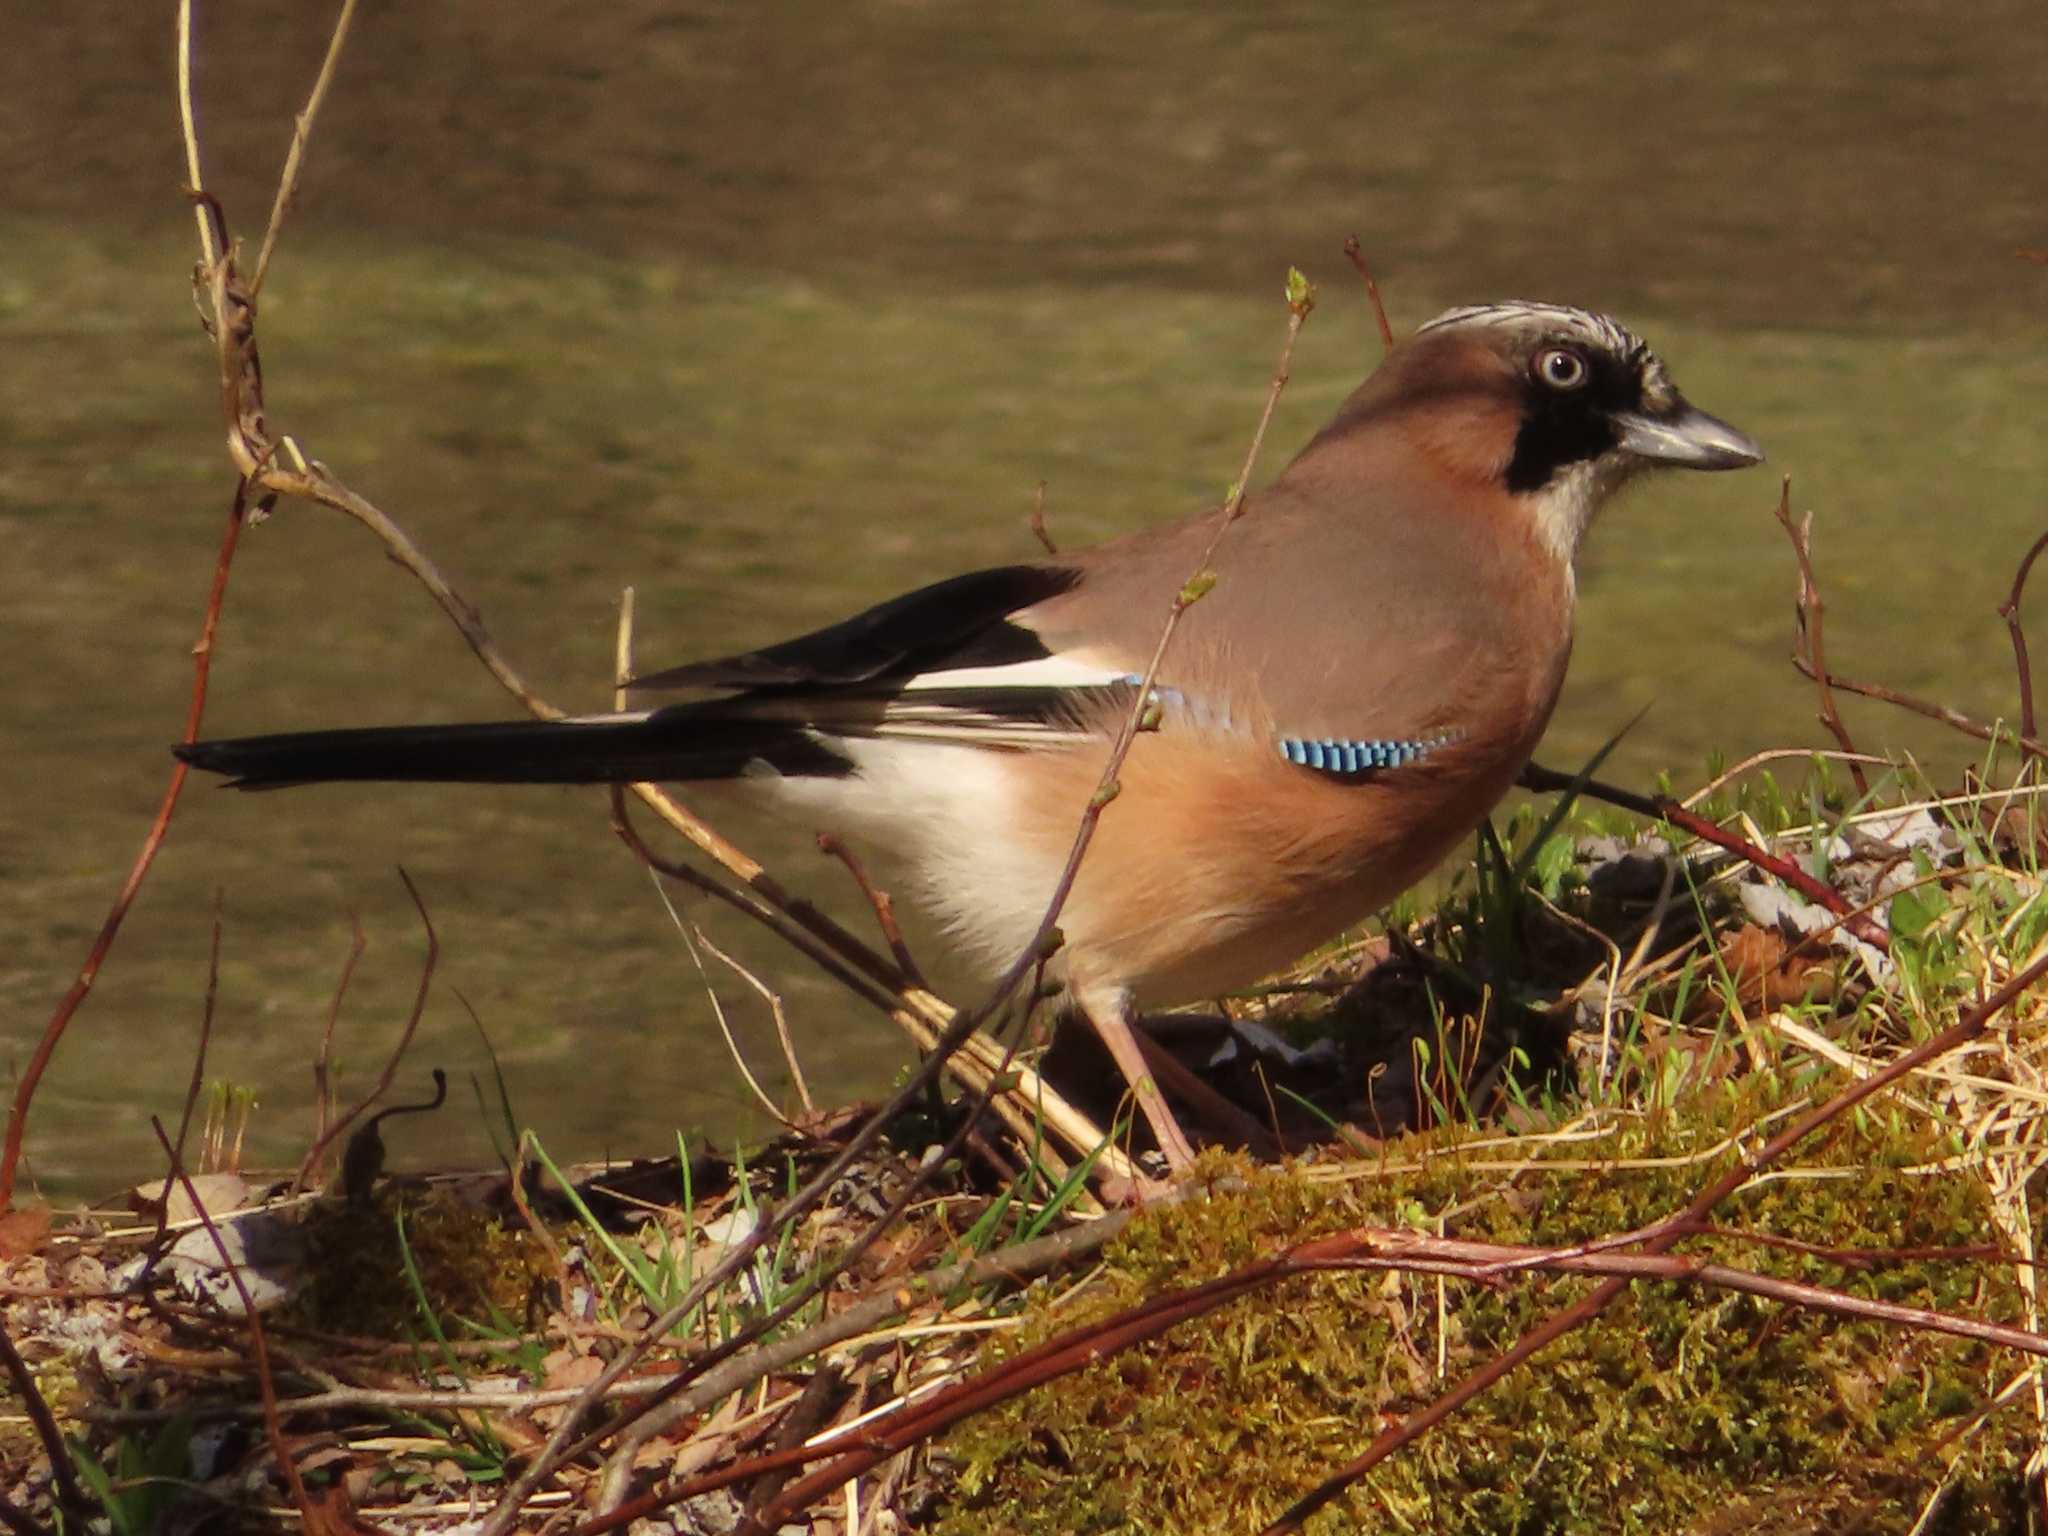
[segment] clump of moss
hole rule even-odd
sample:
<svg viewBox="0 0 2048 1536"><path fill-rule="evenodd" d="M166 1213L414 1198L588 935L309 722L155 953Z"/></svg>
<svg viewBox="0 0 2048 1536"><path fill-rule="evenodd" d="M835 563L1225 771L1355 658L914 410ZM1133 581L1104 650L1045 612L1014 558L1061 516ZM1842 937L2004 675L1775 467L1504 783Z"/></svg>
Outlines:
<svg viewBox="0 0 2048 1536"><path fill-rule="evenodd" d="M307 1222L309 1282L294 1303L296 1321L328 1331L397 1339L418 1335L421 1324L419 1300L407 1271L408 1257L428 1306L437 1318L506 1319L523 1328L534 1316L555 1276L546 1252L530 1232L449 1194L433 1191L407 1198L401 1208L388 1198L374 1207L339 1201L320 1208Z"/></svg>
<svg viewBox="0 0 2048 1536"><path fill-rule="evenodd" d="M1855 1529L1904 1531L1945 1476L1949 1481L1929 1532L2000 1529L2021 1507L2027 1424L2009 1412L1964 1441L1955 1438L2022 1362L1981 1344L1811 1313L1732 1293L1639 1281L1593 1325L1569 1336L1380 1468L1309 1523L1312 1533L1359 1529L1473 1533ZM939 1530L947 1536L1082 1536L1099 1531L1255 1531L1374 1437L1594 1283L1529 1275L1492 1287L1376 1272L1295 1278L969 1422L948 1443L959 1468L957 1501ZM1006 1349L1021 1349L1081 1322L1214 1277L1296 1241L1353 1225L1425 1224L1464 1238L1550 1246L1628 1230L1672 1212L1727 1162L1716 1146L1771 1107L1776 1089L1758 1079L1713 1091L1656 1127L1631 1121L1599 1141L1464 1154L1448 1132L1389 1145L1384 1165L1345 1182L1243 1169L1243 1189L1136 1220L1080 1303L1035 1312ZM1917 1172L1950 1150L1933 1133L1869 1117L1801 1149L1799 1171L1743 1191L1717 1214L1726 1226L1834 1248L1934 1249L1981 1243L1991 1225L1981 1184L1966 1174ZM2015 1321L2023 1312L2010 1265L1890 1261L1868 1269L1739 1238L1695 1239L1685 1251L1892 1301ZM1548 1151L1571 1166L1519 1165Z"/></svg>

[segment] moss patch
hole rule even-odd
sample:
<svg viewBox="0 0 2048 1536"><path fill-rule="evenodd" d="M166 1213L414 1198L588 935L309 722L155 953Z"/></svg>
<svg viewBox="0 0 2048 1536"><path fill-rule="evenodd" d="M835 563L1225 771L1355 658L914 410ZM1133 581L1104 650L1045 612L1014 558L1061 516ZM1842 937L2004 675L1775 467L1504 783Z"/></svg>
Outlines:
<svg viewBox="0 0 2048 1536"><path fill-rule="evenodd" d="M2010 1353L1959 1340L1818 1315L1744 1296L1665 1283L1636 1283L1597 1323L1565 1339L1370 1476L1308 1524L1310 1532L1424 1530L1435 1533L1907 1529L1946 1478L1931 1532L2002 1529L2021 1509L2027 1420L2011 1411L1966 1436L1973 1418L2023 1363ZM960 1501L938 1528L945 1536L1256 1530L1372 1439L1594 1283L1580 1278L1514 1277L1495 1288L1402 1275L1353 1272L1292 1280L966 1424L949 1443L961 1466ZM1440 1135L1392 1145L1380 1176L1322 1183L1312 1172L1247 1173L1244 1190L1138 1220L1079 1299L1035 1311L1008 1350L1221 1273L1311 1235L1355 1225L1416 1225L1471 1239L1550 1245L1630 1230L1674 1210L1727 1161L1722 1137L1771 1108L1755 1085L1708 1094L1683 1124L1626 1123L1595 1142L1523 1143L1529 1158L1552 1152L1571 1166L1516 1166ZM1736 1196L1718 1213L1727 1226L1833 1248L1930 1249L1981 1243L1993 1227L1980 1183L1970 1174L1922 1171L1950 1151L1940 1136L1868 1120L1807 1149L1800 1169ZM1890 1259L1866 1268L1731 1236L1693 1241L1684 1251L1865 1296L2011 1321L2022 1315L2010 1267Z"/></svg>
<svg viewBox="0 0 2048 1536"><path fill-rule="evenodd" d="M516 1328L526 1328L554 1282L554 1272L542 1245L524 1228L507 1226L494 1215L439 1191L409 1200L402 1209L403 1235L388 1201L371 1208L339 1203L319 1208L307 1223L309 1283L294 1303L295 1320L332 1332L378 1337L409 1338L422 1330L419 1301L407 1272L408 1256L428 1306L439 1320L455 1315L477 1321L508 1320Z"/></svg>

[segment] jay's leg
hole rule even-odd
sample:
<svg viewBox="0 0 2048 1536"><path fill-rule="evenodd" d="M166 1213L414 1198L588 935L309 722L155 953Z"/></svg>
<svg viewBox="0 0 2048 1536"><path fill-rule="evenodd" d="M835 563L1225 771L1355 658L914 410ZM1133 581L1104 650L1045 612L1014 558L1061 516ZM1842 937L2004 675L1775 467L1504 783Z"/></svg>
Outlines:
<svg viewBox="0 0 2048 1536"><path fill-rule="evenodd" d="M1134 1017L1127 992L1093 989L1075 998L1082 1011L1103 1042L1130 1087L1172 1172L1178 1174L1193 1164L1194 1148L1179 1124L1146 1063L1134 1031Z"/></svg>

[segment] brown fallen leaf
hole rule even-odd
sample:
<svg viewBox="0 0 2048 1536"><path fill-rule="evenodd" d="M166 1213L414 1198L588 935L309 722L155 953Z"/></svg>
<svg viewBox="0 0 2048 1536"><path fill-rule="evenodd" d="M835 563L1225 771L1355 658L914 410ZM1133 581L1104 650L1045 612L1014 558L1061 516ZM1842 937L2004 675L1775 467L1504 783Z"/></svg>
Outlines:
<svg viewBox="0 0 2048 1536"><path fill-rule="evenodd" d="M23 1257L39 1249L50 1232L51 1217L49 1207L39 1205L11 1209L0 1215L0 1260L10 1260Z"/></svg>
<svg viewBox="0 0 2048 1536"><path fill-rule="evenodd" d="M1835 970L1828 955L1812 956L1796 951L1778 931L1747 923L1724 940L1720 948L1720 959L1736 986L1743 1007L1764 1012L1790 1004L1833 998L1835 987Z"/></svg>

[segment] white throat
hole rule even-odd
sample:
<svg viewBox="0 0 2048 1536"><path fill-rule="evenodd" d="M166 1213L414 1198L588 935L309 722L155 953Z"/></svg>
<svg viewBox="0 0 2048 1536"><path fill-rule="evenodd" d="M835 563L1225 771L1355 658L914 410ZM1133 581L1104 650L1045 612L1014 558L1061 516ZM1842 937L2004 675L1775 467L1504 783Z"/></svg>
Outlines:
<svg viewBox="0 0 2048 1536"><path fill-rule="evenodd" d="M1632 464L1617 455L1606 455L1573 463L1560 470L1542 490L1527 494L1527 508L1542 541L1569 574L1574 566L1584 536L1600 507L1631 478Z"/></svg>

